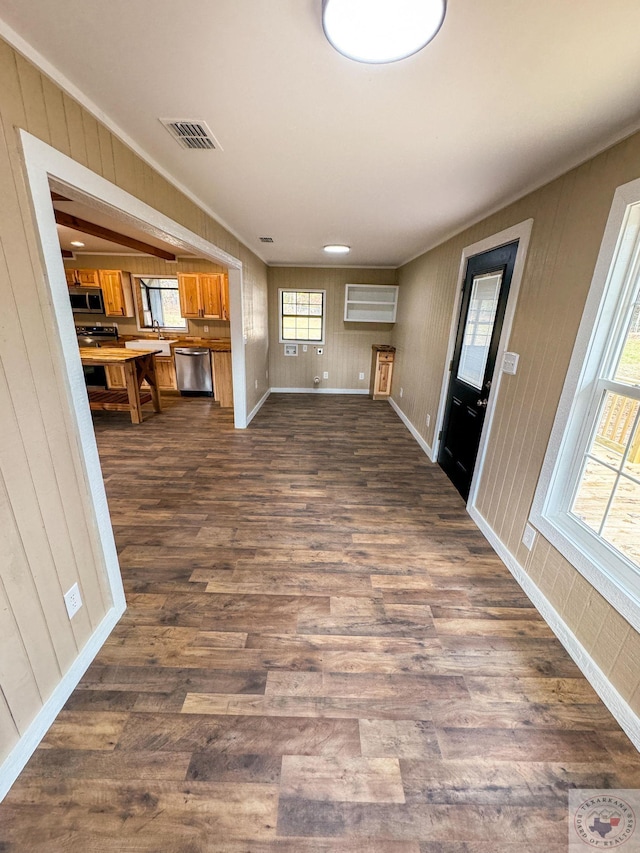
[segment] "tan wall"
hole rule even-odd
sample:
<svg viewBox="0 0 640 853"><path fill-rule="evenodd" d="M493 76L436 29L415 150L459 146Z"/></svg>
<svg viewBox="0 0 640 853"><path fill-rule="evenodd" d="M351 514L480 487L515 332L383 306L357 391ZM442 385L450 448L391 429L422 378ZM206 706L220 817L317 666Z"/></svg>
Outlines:
<svg viewBox="0 0 640 853"><path fill-rule="evenodd" d="M207 273L224 272L226 268L205 259L178 259L177 263L169 263L160 258L125 255L98 255L82 254L73 259L65 259L64 264L65 268L95 269L116 269L126 271L134 275L142 275L175 277L179 273ZM187 320L187 335L212 338L230 338L230 321L206 320ZM136 318L103 317L95 314L73 314L77 323L92 324L99 322L106 324L116 324L120 334L134 335L139 332ZM203 329L206 324L208 332Z"/></svg>
<svg viewBox="0 0 640 853"><path fill-rule="evenodd" d="M640 637L553 547L539 535L534 550L529 554L521 542L603 233L615 190L620 185L640 176L640 135L636 135L406 265L399 272L400 293L398 321L391 338L397 347L394 398L429 445L433 446L435 424L460 261L463 248L531 217L535 220L509 347L520 354L518 375L503 377L476 507L508 550L514 555L636 713L640 713ZM432 414L431 429L426 428L426 414ZM405 391L401 400L396 391L401 384Z"/></svg>
<svg viewBox="0 0 640 853"><path fill-rule="evenodd" d="M395 270L381 269L336 269L279 267L269 269L269 276L270 386L277 388L313 388L314 376L322 377L324 371L329 372L329 378L321 381L319 388L344 389L369 389L372 344L389 344L392 324L353 323L344 321L345 283L396 284ZM284 356L283 345L278 342L278 288L325 289L327 293L324 355L316 356L314 346L310 345L306 354L299 345L297 357ZM366 378L359 380L359 372L364 372Z"/></svg>
<svg viewBox="0 0 640 853"><path fill-rule="evenodd" d="M0 666L0 761L8 754L89 639L111 605L79 448L59 341L50 306L49 291L25 182L17 129L21 127L243 261L249 369L259 378L259 390L254 389L253 373L247 377L249 410L266 387L266 268L256 256L145 163L70 98L0 40L0 339ZM67 618L62 595L77 580L85 605L71 623Z"/></svg>

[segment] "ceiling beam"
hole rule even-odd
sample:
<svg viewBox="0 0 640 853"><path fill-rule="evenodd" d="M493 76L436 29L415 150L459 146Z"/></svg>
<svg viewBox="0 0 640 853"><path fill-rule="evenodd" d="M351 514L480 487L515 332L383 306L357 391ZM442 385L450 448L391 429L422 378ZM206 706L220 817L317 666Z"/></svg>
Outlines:
<svg viewBox="0 0 640 853"><path fill-rule="evenodd" d="M138 240L76 217L72 215L56 209L54 210L56 223L93 236L148 254L170 261L176 261L176 255Z"/></svg>
<svg viewBox="0 0 640 853"><path fill-rule="evenodd" d="M52 190L51 193L51 197L52 201L71 201L68 198Z"/></svg>

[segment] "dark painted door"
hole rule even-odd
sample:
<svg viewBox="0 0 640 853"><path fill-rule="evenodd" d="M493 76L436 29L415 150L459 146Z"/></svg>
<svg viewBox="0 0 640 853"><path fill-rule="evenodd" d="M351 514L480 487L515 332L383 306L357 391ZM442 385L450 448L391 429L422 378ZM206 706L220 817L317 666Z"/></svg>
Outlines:
<svg viewBox="0 0 640 853"><path fill-rule="evenodd" d="M460 314L445 411L438 462L463 497L468 497L492 382L497 353L518 244L517 241L469 258L465 275Z"/></svg>

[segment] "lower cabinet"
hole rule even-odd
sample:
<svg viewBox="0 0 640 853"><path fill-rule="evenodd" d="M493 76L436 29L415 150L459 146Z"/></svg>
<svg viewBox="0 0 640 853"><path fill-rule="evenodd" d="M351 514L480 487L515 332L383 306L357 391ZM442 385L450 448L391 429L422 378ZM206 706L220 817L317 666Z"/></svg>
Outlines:
<svg viewBox="0 0 640 853"><path fill-rule="evenodd" d="M174 361L172 357L155 356L157 384L160 391L177 391L177 384ZM107 385L109 389L123 389L127 387L124 378L123 368L117 365L105 366L107 381ZM144 381L141 387L145 388L149 385Z"/></svg>
<svg viewBox="0 0 640 853"><path fill-rule="evenodd" d="M390 396L395 349L385 345L374 345L373 348L370 384L370 394L374 400L386 399Z"/></svg>

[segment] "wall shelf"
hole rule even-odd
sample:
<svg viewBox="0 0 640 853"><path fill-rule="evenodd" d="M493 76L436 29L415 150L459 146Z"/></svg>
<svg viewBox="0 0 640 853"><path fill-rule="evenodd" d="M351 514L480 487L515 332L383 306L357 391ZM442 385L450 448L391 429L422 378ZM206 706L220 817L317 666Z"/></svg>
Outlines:
<svg viewBox="0 0 640 853"><path fill-rule="evenodd" d="M394 323L396 319L398 285L345 284L345 302L344 321L351 322Z"/></svg>

